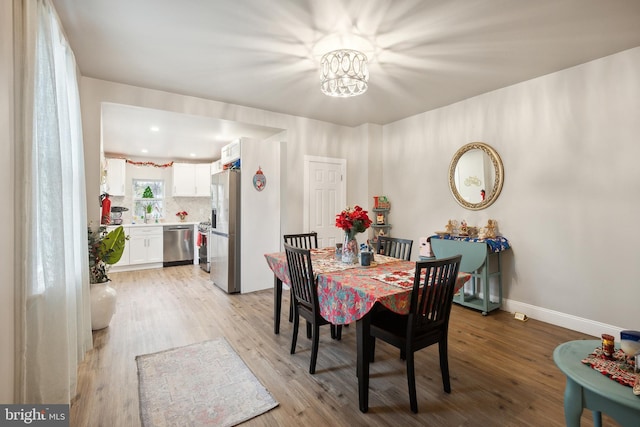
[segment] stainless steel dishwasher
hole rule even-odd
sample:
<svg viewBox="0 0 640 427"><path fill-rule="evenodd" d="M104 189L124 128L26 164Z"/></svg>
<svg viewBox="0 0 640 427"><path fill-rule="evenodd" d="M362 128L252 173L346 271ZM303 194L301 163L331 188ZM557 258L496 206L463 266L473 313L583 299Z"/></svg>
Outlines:
<svg viewBox="0 0 640 427"><path fill-rule="evenodd" d="M163 228L163 266L168 266L186 264L192 264L194 260L194 225L165 225Z"/></svg>

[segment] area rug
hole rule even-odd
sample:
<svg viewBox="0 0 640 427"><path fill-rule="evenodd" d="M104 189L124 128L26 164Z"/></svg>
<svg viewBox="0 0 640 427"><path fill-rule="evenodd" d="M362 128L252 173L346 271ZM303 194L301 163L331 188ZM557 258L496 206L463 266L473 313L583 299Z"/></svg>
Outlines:
<svg viewBox="0 0 640 427"><path fill-rule="evenodd" d="M255 417L277 406L278 403L254 375L227 341L223 337L213 340L151 354L136 356L138 371L140 410L142 425L146 427L175 426L233 426Z"/></svg>

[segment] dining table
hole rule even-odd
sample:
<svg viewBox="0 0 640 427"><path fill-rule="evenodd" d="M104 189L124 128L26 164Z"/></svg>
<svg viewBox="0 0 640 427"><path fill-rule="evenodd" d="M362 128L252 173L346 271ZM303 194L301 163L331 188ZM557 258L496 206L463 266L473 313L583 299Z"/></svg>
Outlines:
<svg viewBox="0 0 640 427"><path fill-rule="evenodd" d="M415 262L402 260L378 254L375 254L370 266L343 263L335 257L335 248L311 249L312 266L317 279L318 296L321 315L330 322L337 325L356 324L357 364L359 407L362 412L368 412L369 364L369 352L364 350L369 348L371 316L375 305L379 305L400 314L408 314L416 264ZM264 254L269 266L274 273L274 333L278 334L281 311L282 283L290 285L290 281L285 252ZM472 276L467 273L459 273L456 282L456 293Z"/></svg>

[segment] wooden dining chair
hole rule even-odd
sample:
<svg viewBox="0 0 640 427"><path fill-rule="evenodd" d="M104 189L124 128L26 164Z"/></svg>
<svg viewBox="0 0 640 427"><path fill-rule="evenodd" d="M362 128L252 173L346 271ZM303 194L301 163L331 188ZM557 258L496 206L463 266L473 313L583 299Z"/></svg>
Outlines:
<svg viewBox="0 0 640 427"><path fill-rule="evenodd" d="M288 234L283 235L283 242L299 248L312 249L317 249L318 247L317 232L308 232L310 233Z"/></svg>
<svg viewBox="0 0 640 427"><path fill-rule="evenodd" d="M318 247L317 232L308 232L310 233L287 234L283 235L283 242L299 248L312 249L317 249ZM293 322L293 298L290 298L289 322ZM307 336L310 337L310 331L307 327Z"/></svg>
<svg viewBox="0 0 640 427"><path fill-rule="evenodd" d="M378 236L377 240L376 253L408 261L410 261L413 242L413 240L389 237L387 236Z"/></svg>
<svg viewBox="0 0 640 427"><path fill-rule="evenodd" d="M384 308L380 308L372 314L369 352L373 355L375 351L375 340L378 338L400 349L402 357L406 359L407 376L411 409L414 413L418 413L415 379L414 353L433 344L439 344L439 351L440 367L444 390L447 394L451 392L448 362L448 326L455 287L462 256L458 255L452 257L434 260L416 262L416 268L408 315L401 315Z"/></svg>
<svg viewBox="0 0 640 427"><path fill-rule="evenodd" d="M298 248L286 243L284 245L288 266L289 274L291 281L291 287L294 304L293 332L291 350L291 354L295 354L299 324L300 315L311 325L312 333L312 346L309 373L314 375L316 364L319 340L319 327L327 324L331 324L331 338L340 340L341 336L341 325L333 325L321 316L319 307L316 278L314 274L311 259L310 249Z"/></svg>

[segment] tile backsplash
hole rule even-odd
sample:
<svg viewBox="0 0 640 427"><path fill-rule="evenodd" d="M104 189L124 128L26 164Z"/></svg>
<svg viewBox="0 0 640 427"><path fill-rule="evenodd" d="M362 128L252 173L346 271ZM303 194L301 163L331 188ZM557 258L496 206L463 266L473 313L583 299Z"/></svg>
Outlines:
<svg viewBox="0 0 640 427"><path fill-rule="evenodd" d="M163 200L164 209L162 218L163 222L178 222L180 218L175 215L180 211L186 211L188 214L185 221L192 222L201 222L210 220L211 214L211 197L171 197L173 193L173 169L170 167L164 167L160 168L127 163L125 171L125 196L110 196L111 206L122 206L130 209L122 214L123 223L142 222L140 218L132 218L134 205L132 183L134 179L151 180L162 180L164 187L164 192L165 196ZM166 162L166 159L162 159L157 162ZM151 159L134 159L148 161Z"/></svg>
<svg viewBox="0 0 640 427"><path fill-rule="evenodd" d="M164 200L164 222L176 222L180 220L175 214L180 211L186 211L188 214L185 221L192 222L201 222L210 220L211 214L211 199L204 197L166 197ZM121 206L126 207L130 210L122 213L123 223L139 222L140 218L132 221L133 200L131 196L110 196L111 206Z"/></svg>

